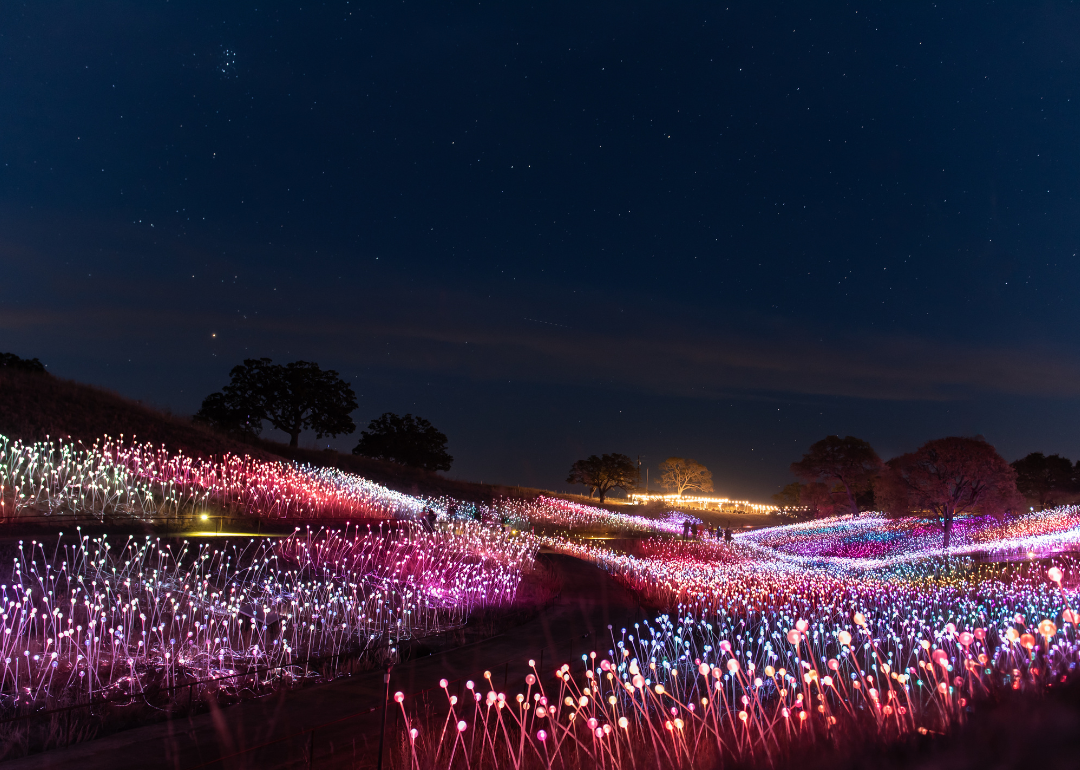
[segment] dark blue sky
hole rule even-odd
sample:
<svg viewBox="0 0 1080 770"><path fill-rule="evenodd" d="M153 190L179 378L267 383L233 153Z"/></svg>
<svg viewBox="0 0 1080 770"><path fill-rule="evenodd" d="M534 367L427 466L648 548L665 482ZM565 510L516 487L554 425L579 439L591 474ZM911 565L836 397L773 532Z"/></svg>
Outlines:
<svg viewBox="0 0 1080 770"><path fill-rule="evenodd" d="M1034 450L1080 456L1080 372L1077 305L1080 276L1080 7L1070 2L838 3L813 11L804 3L355 3L208 3L204 2L5 3L0 21L0 349L43 359L53 372L190 414L244 356L314 360L347 376L359 395L358 425L385 411L420 413L449 435L455 476L560 488L571 461L592 452L641 453L651 467L670 454L694 457L713 469L718 492L763 498L789 479L787 465L828 432L859 435L888 457L942 435L983 433L1010 460Z"/></svg>

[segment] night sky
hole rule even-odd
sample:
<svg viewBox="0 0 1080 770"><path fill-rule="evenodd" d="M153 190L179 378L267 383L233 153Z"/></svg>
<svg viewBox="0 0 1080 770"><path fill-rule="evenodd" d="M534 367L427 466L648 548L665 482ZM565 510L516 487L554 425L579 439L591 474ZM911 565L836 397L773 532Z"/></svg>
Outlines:
<svg viewBox="0 0 1080 770"><path fill-rule="evenodd" d="M359 427L385 411L423 415L449 436L454 477L564 489L569 464L588 453L624 452L652 468L670 454L696 458L713 470L718 493L763 499L791 479L787 467L814 441L830 433L867 438L885 459L938 436L984 434L1009 461L1034 450L1080 457L1080 216L1080 4L1068 2L834 3L584 3L235 3L139 1L0 4L0 350L43 359L52 372L190 415L244 357L312 360L341 372L357 390ZM325 443L349 451L356 435Z"/></svg>

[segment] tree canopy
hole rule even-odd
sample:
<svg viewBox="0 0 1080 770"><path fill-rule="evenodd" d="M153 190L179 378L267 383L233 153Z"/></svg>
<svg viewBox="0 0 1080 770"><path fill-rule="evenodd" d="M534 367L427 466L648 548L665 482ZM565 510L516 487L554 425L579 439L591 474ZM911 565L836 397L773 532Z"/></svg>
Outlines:
<svg viewBox="0 0 1080 770"><path fill-rule="evenodd" d="M821 482L830 487L837 484L842 488L848 510L853 514L859 514L859 495L870 489L882 467L882 461L867 441L850 436L843 438L832 435L813 444L801 460L791 464L790 469L795 475L809 482Z"/></svg>
<svg viewBox="0 0 1080 770"><path fill-rule="evenodd" d="M843 487L838 484L831 488L827 484L820 482L810 482L803 486L800 496L801 504L805 506L811 518L828 517L851 512L850 506Z"/></svg>
<svg viewBox="0 0 1080 770"><path fill-rule="evenodd" d="M1055 454L1047 456L1040 452L1034 452L1010 464L1017 474L1016 483L1018 491L1026 498L1044 509L1065 501L1077 491L1078 472L1070 460Z"/></svg>
<svg viewBox="0 0 1080 770"><path fill-rule="evenodd" d="M890 460L881 478L881 501L886 511L895 515L932 514L943 527L943 548L949 548L954 516L966 513L996 514L1015 509L1022 503L1016 488L1016 473L984 438L948 437L930 441L915 451Z"/></svg>
<svg viewBox="0 0 1080 770"><path fill-rule="evenodd" d="M634 461L626 455L614 453L600 456L593 455L583 460L576 461L571 468L567 479L567 483L584 485L590 487L590 497L594 493L598 494L599 500L603 504L608 493L616 487L628 491L636 487L640 479L640 472Z"/></svg>
<svg viewBox="0 0 1080 770"><path fill-rule="evenodd" d="M369 423L367 430L363 431L353 454L376 458L431 471L449 470L454 458L447 452L447 436L439 431L426 419L407 414L403 417L388 411Z"/></svg>
<svg viewBox="0 0 1080 770"><path fill-rule="evenodd" d="M283 365L275 364L268 358L246 360L230 371L230 383L219 392L208 396L195 416L196 420L214 425L229 432L257 435L261 432L263 419L289 435L291 448L298 446L299 435L304 430L315 430L317 438L352 433L356 427L350 415L358 406L354 391L334 370L323 370L314 362L298 361Z"/></svg>
<svg viewBox="0 0 1080 770"><path fill-rule="evenodd" d="M783 510L790 510L802 507L802 498L805 485L800 482L792 482L785 485L781 491L772 495L772 500Z"/></svg>
<svg viewBox="0 0 1080 770"><path fill-rule="evenodd" d="M712 474L703 465L692 459L686 459L678 457L670 457L663 461L659 466L662 472L661 484L664 488L673 489L680 497L688 490L696 490L704 492L713 491Z"/></svg>
<svg viewBox="0 0 1080 770"><path fill-rule="evenodd" d="M25 372L43 374L47 373L45 365L37 358L27 359L22 358L15 354L9 353L0 353L0 369L7 369Z"/></svg>

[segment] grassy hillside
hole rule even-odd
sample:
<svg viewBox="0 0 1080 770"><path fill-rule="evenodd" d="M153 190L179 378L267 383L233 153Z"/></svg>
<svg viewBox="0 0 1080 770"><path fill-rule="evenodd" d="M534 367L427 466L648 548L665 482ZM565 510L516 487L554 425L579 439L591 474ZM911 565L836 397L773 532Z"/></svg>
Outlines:
<svg viewBox="0 0 1080 770"><path fill-rule="evenodd" d="M235 452L265 459L276 459L273 454L261 448L243 446L211 430L192 424L189 418L169 414L103 389L43 374L28 373L9 369L0 369L0 434L26 441L42 440L48 437L66 437L89 444L105 435L129 438L159 444L199 457Z"/></svg>
<svg viewBox="0 0 1080 770"><path fill-rule="evenodd" d="M335 451L292 448L280 443L264 440L246 443L193 423L189 417L171 414L124 397L112 391L48 375L0 368L0 434L26 441L63 437L90 444L105 435L160 444L196 457L206 457L231 453L266 460L293 460L318 466L334 467L363 476L401 492L434 496L445 495L468 501L487 502L498 497L533 498L543 493L594 504L583 496L558 494L529 488L486 485L446 478L440 474ZM619 505L604 505L608 509L619 510Z"/></svg>

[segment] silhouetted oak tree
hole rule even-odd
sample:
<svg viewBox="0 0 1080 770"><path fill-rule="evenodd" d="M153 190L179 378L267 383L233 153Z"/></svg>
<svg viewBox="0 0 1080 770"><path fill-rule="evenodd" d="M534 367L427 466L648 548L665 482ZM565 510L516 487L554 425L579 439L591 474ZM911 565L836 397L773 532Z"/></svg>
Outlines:
<svg viewBox="0 0 1080 770"><path fill-rule="evenodd" d="M1076 490L1073 465L1070 460L1056 454L1047 456L1040 452L1035 452L1010 464L1017 474L1016 484L1018 491L1027 498L1037 503L1042 510L1073 495Z"/></svg>
<svg viewBox="0 0 1080 770"><path fill-rule="evenodd" d="M1016 472L984 438L949 437L930 441L915 451L890 460L880 480L881 500L886 510L895 515L932 514L943 528L943 549L949 548L955 516L967 513L997 514L1018 508L1023 503L1016 489Z"/></svg>
<svg viewBox="0 0 1080 770"><path fill-rule="evenodd" d="M210 426L236 437L247 439L259 436L262 430L262 411L255 403L231 397L223 392L215 392L205 398L200 408L193 417L193 421Z"/></svg>
<svg viewBox="0 0 1080 770"><path fill-rule="evenodd" d="M263 419L289 435L291 447L297 447L300 433L304 430L315 430L317 438L352 433L356 427L350 415L358 406L354 391L334 370L323 370L314 362L298 361L283 365L274 364L270 358L247 359L230 372L230 383L220 391L206 398L195 419L229 431L257 435L261 432Z"/></svg>
<svg viewBox="0 0 1080 770"><path fill-rule="evenodd" d="M43 374L47 373L45 365L36 358L28 359L24 359L15 354L9 353L0 353L0 369L10 369L25 372Z"/></svg>
<svg viewBox="0 0 1080 770"><path fill-rule="evenodd" d="M773 494L771 499L779 506L781 510L789 510L798 508L802 506L801 502L804 485L800 482L791 482L783 487L779 493Z"/></svg>
<svg viewBox="0 0 1080 770"><path fill-rule="evenodd" d="M603 504L608 493L616 487L628 491L636 487L640 479L639 469L632 459L623 454L613 453L600 456L594 455L574 463L566 481L572 484L580 484L590 487L590 498L594 492L598 494L599 500Z"/></svg>
<svg viewBox="0 0 1080 770"><path fill-rule="evenodd" d="M859 514L858 495L871 487L882 466L881 460L873 449L866 441L850 436L843 438L833 435L814 443L803 458L790 466L791 472L809 482L821 482L830 487L838 483L842 487L850 514Z"/></svg>
<svg viewBox="0 0 1080 770"><path fill-rule="evenodd" d="M850 511L844 488L838 484L831 488L826 484L821 482L811 482L803 486L800 497L802 505L806 507L811 518L828 517Z"/></svg>
<svg viewBox="0 0 1080 770"><path fill-rule="evenodd" d="M676 457L669 457L659 465L662 472L661 485L666 488L675 490L680 497L686 490L696 490L704 492L713 491L712 473L695 460Z"/></svg>
<svg viewBox="0 0 1080 770"><path fill-rule="evenodd" d="M803 483L799 482L790 482L778 493L772 495L772 499L783 511L800 511L813 518L835 515L838 508L845 513L848 507L846 497L841 486L836 484L836 489L831 490L826 484L818 482Z"/></svg>
<svg viewBox="0 0 1080 770"><path fill-rule="evenodd" d="M367 430L362 432L360 440L353 453L432 471L449 470L454 459L447 451L447 437L425 419L408 414L403 417L393 413L385 413L380 417L370 422Z"/></svg>

